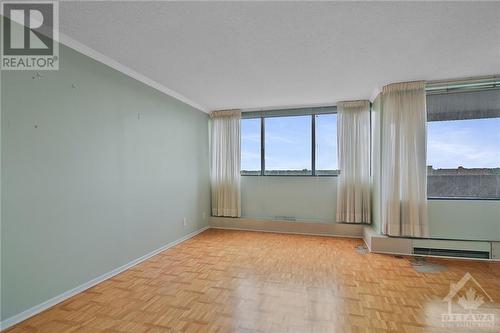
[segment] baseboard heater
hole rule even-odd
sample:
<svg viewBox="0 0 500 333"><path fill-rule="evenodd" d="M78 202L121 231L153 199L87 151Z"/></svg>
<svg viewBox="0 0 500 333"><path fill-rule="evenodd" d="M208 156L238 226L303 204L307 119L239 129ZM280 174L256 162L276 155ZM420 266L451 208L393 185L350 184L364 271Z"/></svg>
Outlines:
<svg viewBox="0 0 500 333"><path fill-rule="evenodd" d="M429 255L436 256L455 257L466 258L481 259L490 259L490 252L486 251L465 250L447 249L434 248L414 247L413 249L413 253L419 255Z"/></svg>
<svg viewBox="0 0 500 333"><path fill-rule="evenodd" d="M479 259L491 259L491 242L485 241L470 241L448 240L426 239L414 239L412 242L413 253L419 255L443 256L448 257Z"/></svg>

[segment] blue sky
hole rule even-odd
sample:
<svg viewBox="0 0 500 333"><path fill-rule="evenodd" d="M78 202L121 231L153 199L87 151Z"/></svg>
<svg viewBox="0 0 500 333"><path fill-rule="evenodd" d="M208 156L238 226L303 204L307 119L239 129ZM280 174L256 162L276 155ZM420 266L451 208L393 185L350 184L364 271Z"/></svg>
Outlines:
<svg viewBox="0 0 500 333"><path fill-rule="evenodd" d="M266 148L266 170L294 170L311 169L311 116L298 116L296 117L286 117L266 118ZM336 114L317 116L316 120L317 170L326 170L337 169ZM242 121L242 170L260 170L260 119L248 119Z"/></svg>
<svg viewBox="0 0 500 333"><path fill-rule="evenodd" d="M254 119L243 119L241 122L241 170L260 170L260 118Z"/></svg>
<svg viewBox="0 0 500 333"><path fill-rule="evenodd" d="M431 165L435 168L456 168L460 166L468 168L489 168L500 167L500 118L481 119L428 122L427 165ZM311 168L311 116L299 116L297 117L286 117L266 118L266 170L299 170ZM326 170L337 169L336 114L316 116L317 170ZM244 119L242 123L242 170L260 170L260 119Z"/></svg>
<svg viewBox="0 0 500 333"><path fill-rule="evenodd" d="M301 116L299 117L283 117L267 118L265 121L266 134L265 139L266 163L266 170L302 170L304 169L311 170L311 116Z"/></svg>
<svg viewBox="0 0 500 333"><path fill-rule="evenodd" d="M431 165L435 168L456 168L460 166L467 168L489 168L500 167L500 118L489 118L485 119L458 120L446 121L434 121L428 123L427 165Z"/></svg>

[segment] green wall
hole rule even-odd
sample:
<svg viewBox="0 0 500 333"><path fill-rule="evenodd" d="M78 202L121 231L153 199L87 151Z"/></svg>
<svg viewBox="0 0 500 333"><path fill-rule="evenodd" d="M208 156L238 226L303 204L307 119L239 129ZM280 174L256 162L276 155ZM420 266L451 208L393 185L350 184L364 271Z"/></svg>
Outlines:
<svg viewBox="0 0 500 333"><path fill-rule="evenodd" d="M488 200L428 200L428 211L429 231L431 238L446 239L473 240L481 240L500 241L500 201Z"/></svg>
<svg viewBox="0 0 500 333"><path fill-rule="evenodd" d="M287 217L294 217L298 220L316 222L335 223L337 178L333 177L253 176L242 176L242 214L243 218L271 219ZM500 201L476 200L428 200L428 214L430 237L440 239L475 240L489 240L500 241ZM372 217L375 232L381 232L380 207L380 194L377 180L374 178Z"/></svg>
<svg viewBox="0 0 500 333"><path fill-rule="evenodd" d="M335 222L336 208L337 177L280 176L242 176L241 186L242 216L245 217L263 219L271 219L283 217L295 217L299 220L303 220L319 222Z"/></svg>
<svg viewBox="0 0 500 333"><path fill-rule="evenodd" d="M6 319L127 263L207 225L205 214L209 214L208 116L125 75L61 45L59 71L42 72L43 78L34 80L30 71L3 72L1 79L2 214L1 237L2 304L1 319ZM183 217L187 217L187 226L183 226Z"/></svg>

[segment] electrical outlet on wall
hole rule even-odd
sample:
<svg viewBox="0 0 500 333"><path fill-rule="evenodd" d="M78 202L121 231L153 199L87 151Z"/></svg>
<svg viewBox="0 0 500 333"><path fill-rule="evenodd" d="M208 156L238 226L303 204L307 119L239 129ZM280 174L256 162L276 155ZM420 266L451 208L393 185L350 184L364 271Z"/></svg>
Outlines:
<svg viewBox="0 0 500 333"><path fill-rule="evenodd" d="M205 220L206 218L206 214L204 211L202 214L202 219Z"/></svg>
<svg viewBox="0 0 500 333"><path fill-rule="evenodd" d="M187 226L187 219L185 216L183 219L183 225L186 226Z"/></svg>

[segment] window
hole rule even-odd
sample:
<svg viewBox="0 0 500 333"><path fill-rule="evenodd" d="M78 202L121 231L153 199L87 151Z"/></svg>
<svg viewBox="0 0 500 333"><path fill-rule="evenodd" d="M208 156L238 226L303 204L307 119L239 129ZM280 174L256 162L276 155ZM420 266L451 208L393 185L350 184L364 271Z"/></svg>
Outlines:
<svg viewBox="0 0 500 333"><path fill-rule="evenodd" d="M260 175L261 165L261 118L256 118L254 119L241 119L241 175Z"/></svg>
<svg viewBox="0 0 500 333"><path fill-rule="evenodd" d="M312 170L311 155L312 157L311 116L293 116L291 117L277 117L265 118L265 132L264 136L265 140L265 175L312 175Z"/></svg>
<svg viewBox="0 0 500 333"><path fill-rule="evenodd" d="M315 121L316 131L315 129L316 143L316 175L338 175L337 145L337 114L323 114L321 115L316 115Z"/></svg>
<svg viewBox="0 0 500 333"><path fill-rule="evenodd" d="M296 176L333 176L338 175L337 148L337 117L335 107L321 107L319 108L284 110L258 111L245 113L241 121L241 175L248 176L254 175L277 176L285 176L289 175Z"/></svg>
<svg viewBox="0 0 500 333"><path fill-rule="evenodd" d="M427 144L428 198L500 198L500 113L495 111L490 107L484 109L484 105L488 104L488 93L474 92L482 96L470 95L440 97L439 101L434 100L429 101L429 97L434 99L438 97L428 96L428 133ZM461 110L471 98L482 101L475 105L470 105L470 110ZM453 101L458 98L462 98L462 103L458 105ZM495 93L500 97L500 90ZM436 108L436 103L442 104ZM499 108L497 97L497 109ZM442 107L451 105L454 107Z"/></svg>

